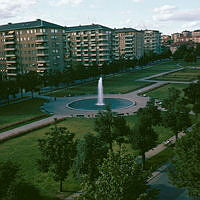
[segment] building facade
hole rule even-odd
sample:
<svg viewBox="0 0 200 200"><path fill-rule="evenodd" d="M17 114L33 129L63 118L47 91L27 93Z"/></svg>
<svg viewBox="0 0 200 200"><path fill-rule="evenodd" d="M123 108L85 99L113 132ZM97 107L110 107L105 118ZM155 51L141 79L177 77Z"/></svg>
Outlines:
<svg viewBox="0 0 200 200"><path fill-rule="evenodd" d="M152 51L155 53L161 53L161 33L159 31L155 30L144 30L144 48L145 52Z"/></svg>
<svg viewBox="0 0 200 200"><path fill-rule="evenodd" d="M131 59L143 57L142 56L144 55L144 33L143 31L139 31L135 29L129 28L124 28L122 29L115 29L115 59L118 60L121 58L133 60Z"/></svg>
<svg viewBox="0 0 200 200"><path fill-rule="evenodd" d="M65 32L63 27L61 26L38 19L39 20L29 22L19 23L14 24L10 23L9 24L0 26L0 68L6 70L8 78L13 78L19 73L23 74L29 71L36 71L40 73L51 70L58 70L62 71L65 65L64 61L65 45Z"/></svg>
<svg viewBox="0 0 200 200"><path fill-rule="evenodd" d="M95 64L100 66L104 63L108 63L112 61L114 58L114 48L115 46L114 33L113 29L97 24L94 24L90 25L83 25L71 27L67 27L65 28L67 41L67 53L66 58L69 63L70 60L74 62L78 62L86 66L94 65Z"/></svg>

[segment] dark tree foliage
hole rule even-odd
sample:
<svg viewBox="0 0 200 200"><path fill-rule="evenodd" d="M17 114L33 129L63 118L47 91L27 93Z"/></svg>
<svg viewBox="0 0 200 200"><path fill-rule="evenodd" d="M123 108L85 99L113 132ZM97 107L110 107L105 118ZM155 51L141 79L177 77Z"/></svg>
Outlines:
<svg viewBox="0 0 200 200"><path fill-rule="evenodd" d="M62 191L62 185L63 181L67 178L68 174L68 170L71 168L75 154L75 149L74 134L69 132L65 127L60 127L54 126L56 127L51 128L49 132L46 133L47 138L41 139L39 141L39 148L41 153L42 159L38 160L39 168L40 170L45 172L50 171L53 173L53 177L55 181L59 181L60 183L60 191Z"/></svg>
<svg viewBox="0 0 200 200"><path fill-rule="evenodd" d="M192 109L195 114L196 114L196 118L197 116L200 112L200 77L199 77L197 82L196 83L192 83L186 88L184 90L185 103L190 104L192 104Z"/></svg>
<svg viewBox="0 0 200 200"><path fill-rule="evenodd" d="M102 142L103 141L106 144L108 144L111 151L113 150L113 142L116 141L120 147L122 143L126 143L126 136L128 136L130 131L130 129L126 122L126 121L123 117L117 116L108 108L106 112L100 112L95 120L95 130L98 134L98 136Z"/></svg>
<svg viewBox="0 0 200 200"><path fill-rule="evenodd" d="M103 160L106 156L108 151L108 147L96 136L92 134L89 133L84 135L83 139L80 139L77 144L77 154L74 160L73 169L75 175L80 181L82 177L82 176L87 175L90 182L94 181L99 175L98 168L98 167Z"/></svg>
<svg viewBox="0 0 200 200"><path fill-rule="evenodd" d="M109 152L108 156L99 167L99 171L100 175L94 184L88 181L87 177L85 177L85 180L82 185L82 196L78 199L85 200L140 200L145 198L149 200L153 200L157 199L157 191L150 189L150 185L147 185L147 181L149 173L143 171L140 165L136 164L135 157L132 155L126 152L124 148L122 148L121 152Z"/></svg>
<svg viewBox="0 0 200 200"><path fill-rule="evenodd" d="M165 99L163 105L166 110L167 111L163 112L163 125L166 127L170 128L174 133L176 137L177 140L178 138L178 133L182 131L185 131L191 124L191 120L189 114L189 109L186 105L184 100L182 99L180 95L180 91L174 88L170 88L169 91L168 98Z"/></svg>
<svg viewBox="0 0 200 200"><path fill-rule="evenodd" d="M145 108L141 108L138 112L138 118L136 124L134 128L131 132L129 136L130 142L132 144L132 148L138 150L139 150L140 154L142 157L143 168L145 168L145 152L151 149L156 146L158 138L158 134L154 131L153 126L157 125L161 123L161 116L160 109L159 111L156 105L155 107L155 102L156 101L152 100L148 102L146 107Z"/></svg>
<svg viewBox="0 0 200 200"><path fill-rule="evenodd" d="M25 83L25 90L27 91L31 91L32 95L32 99L33 97L33 95L34 91L38 91L39 90L39 86L41 83L41 79L39 74L35 71L31 71L26 74L25 75L25 79L24 77Z"/></svg>
<svg viewBox="0 0 200 200"><path fill-rule="evenodd" d="M16 164L10 161L6 161L8 162L0 162L0 184L1 182L0 189L0 199L3 200L34 200L38 199L37 200L43 199L42 198L40 195L39 191L36 187L29 183L27 183L22 176L20 171L21 171L20 167Z"/></svg>
<svg viewBox="0 0 200 200"><path fill-rule="evenodd" d="M186 189L189 191L189 195L195 198L199 199L200 195L200 163L200 123L198 122L195 127L194 126L192 132L188 133L178 141L175 147L175 156L173 160L172 161L172 167L169 174L170 179L172 183L178 187Z"/></svg>

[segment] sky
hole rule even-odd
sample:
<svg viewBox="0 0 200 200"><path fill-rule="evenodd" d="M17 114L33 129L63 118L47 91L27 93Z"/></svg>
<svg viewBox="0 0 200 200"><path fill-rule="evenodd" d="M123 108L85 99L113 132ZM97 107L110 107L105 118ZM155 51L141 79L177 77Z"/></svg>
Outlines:
<svg viewBox="0 0 200 200"><path fill-rule="evenodd" d="M111 28L116 28L131 27L139 30L143 29L158 30L163 34L170 34L187 30L193 31L194 30L200 29L200 0L192 0L188 1L182 0L0 0L0 25L6 24L10 22L14 23L34 20L39 19L45 20L54 23L65 26L73 26L91 24L93 23L107 26Z"/></svg>

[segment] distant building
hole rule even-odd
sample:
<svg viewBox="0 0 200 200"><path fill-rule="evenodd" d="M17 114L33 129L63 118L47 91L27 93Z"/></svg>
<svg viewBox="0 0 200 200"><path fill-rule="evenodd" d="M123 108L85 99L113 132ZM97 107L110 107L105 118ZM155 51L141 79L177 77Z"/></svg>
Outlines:
<svg viewBox="0 0 200 200"><path fill-rule="evenodd" d="M130 59L139 58L144 55L144 33L143 31L139 31L135 29L131 28L124 28L120 29L115 29L115 46L116 44L115 53L115 58L117 59L121 58Z"/></svg>
<svg viewBox="0 0 200 200"><path fill-rule="evenodd" d="M67 40L67 61L69 62L70 60L81 63L82 64L86 66L89 66L95 64L101 66L102 64L111 62L114 58L114 46L115 48L114 32L111 28L97 24L93 24L91 25L83 25L71 27L67 27L65 28Z"/></svg>
<svg viewBox="0 0 200 200"><path fill-rule="evenodd" d="M65 45L64 41L65 39L64 32L64 28L61 26L38 19L39 20L34 21L19 23L3 25L0 26L0 64L1 68L6 69L7 75L9 78L13 78L19 73L25 73L32 70L42 73L46 71L53 70L58 70L62 71L64 67L64 51Z"/></svg>
<svg viewBox="0 0 200 200"><path fill-rule="evenodd" d="M153 53L159 53L157 54L161 53L161 33L159 31L155 30L144 30L144 49L146 52L151 51L155 52Z"/></svg>
<svg viewBox="0 0 200 200"><path fill-rule="evenodd" d="M180 33L173 33L172 35L172 39L174 43L176 43L178 38L182 36L182 34Z"/></svg>

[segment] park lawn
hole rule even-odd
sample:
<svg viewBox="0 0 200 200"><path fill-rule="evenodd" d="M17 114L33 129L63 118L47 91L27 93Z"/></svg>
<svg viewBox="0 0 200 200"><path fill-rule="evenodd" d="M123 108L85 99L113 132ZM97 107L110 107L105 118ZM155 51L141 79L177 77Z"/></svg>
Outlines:
<svg viewBox="0 0 200 200"><path fill-rule="evenodd" d="M27 120L40 115L44 114L44 113L40 111L40 106L48 100L41 99L39 98L35 98L33 99L28 100L21 102L12 104L1 107L0 108L0 128L5 126L16 122L21 121Z"/></svg>
<svg viewBox="0 0 200 200"><path fill-rule="evenodd" d="M186 69L176 72L165 75L155 78L152 79L155 80L160 80L177 81L184 81L188 82L190 81L197 80L198 76L200 76L200 69L192 69L186 68Z"/></svg>
<svg viewBox="0 0 200 200"><path fill-rule="evenodd" d="M104 92L106 94L118 94L122 93L122 94L130 92L144 87L153 84L153 83L138 81L136 80L142 78L149 76L167 71L178 68L177 63L175 62L170 61L170 62L154 65L150 67L147 67L142 70L137 71L133 72L118 74L111 77L107 77L103 80ZM94 82L88 83L87 83L69 88L62 89L48 94L48 96L64 97L65 96L74 96L81 95L96 94L97 92L97 81Z"/></svg>
<svg viewBox="0 0 200 200"><path fill-rule="evenodd" d="M147 96L158 99L163 100L166 98L167 98L169 89L170 88L174 87L175 88L181 90L181 94L183 97L184 91L183 93L183 89L189 86L188 84L178 84L180 83L174 84L175 83L171 84L168 84L161 87L155 89L148 92L143 93L143 95L145 94Z"/></svg>
<svg viewBox="0 0 200 200"><path fill-rule="evenodd" d="M22 168L24 176L28 181L32 183L41 191L41 195L47 197L48 200L55 198L59 194L58 190L60 185L51 178L50 174L46 173L42 173L38 171L36 163L37 159L39 159L40 155L38 148L38 139L45 137L45 133L49 131L50 126L44 128L34 131L22 136L15 138L11 139L0 144L0 161L11 160L20 164ZM63 126L67 127L70 131L75 133L77 138L81 137L86 133L90 132L95 134L94 129L94 119L80 118L67 118L66 120L58 123L59 126ZM72 191L64 193L67 197L71 192L79 190L81 185L77 182L73 177L71 172L70 175L63 185L64 191ZM169 138L171 136L171 132L167 138L167 131L164 131L164 129L156 126L156 130L162 132L163 136L159 136L159 142L163 139ZM126 117L129 125L133 127L137 117L138 116L135 115ZM133 152L129 144L128 149Z"/></svg>

